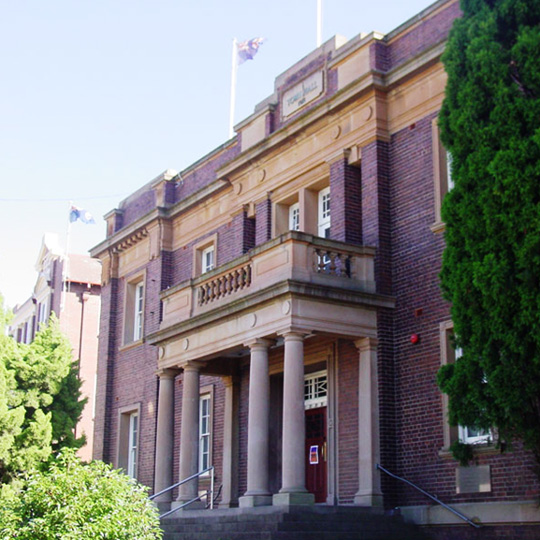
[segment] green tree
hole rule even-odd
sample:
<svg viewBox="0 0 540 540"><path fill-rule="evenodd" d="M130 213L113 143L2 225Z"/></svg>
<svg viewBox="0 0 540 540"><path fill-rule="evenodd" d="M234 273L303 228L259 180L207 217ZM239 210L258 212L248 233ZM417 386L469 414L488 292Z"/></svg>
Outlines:
<svg viewBox="0 0 540 540"><path fill-rule="evenodd" d="M442 367L438 379L441 389L449 395L451 422L487 429L494 426L501 441L522 440L540 462L540 2L527 0L461 0L463 17L454 23L443 59L448 78L445 98L439 120L443 143L451 153L454 187L445 198L443 206L446 246L441 277L445 297L450 301L457 345L463 349L463 356L456 363Z"/></svg>
<svg viewBox="0 0 540 540"><path fill-rule="evenodd" d="M162 537L157 511L148 498L146 488L138 484L126 475L99 461L95 461L87 465L82 464L71 449L64 449L57 458L53 458L44 472L34 470L28 475L22 487L5 490L4 500L0 508L0 537L21 540L51 540L55 538L66 540L157 540Z"/></svg>
<svg viewBox="0 0 540 540"><path fill-rule="evenodd" d="M29 345L19 344L5 334L7 315L0 295L0 483L8 483L21 472L28 470L47 460L53 450L64 446L79 447L84 443L84 439L74 439L73 428L80 415L84 402L80 400L80 385L72 364L70 345L66 337L61 333L58 322L54 315L46 327L36 334L34 342Z"/></svg>

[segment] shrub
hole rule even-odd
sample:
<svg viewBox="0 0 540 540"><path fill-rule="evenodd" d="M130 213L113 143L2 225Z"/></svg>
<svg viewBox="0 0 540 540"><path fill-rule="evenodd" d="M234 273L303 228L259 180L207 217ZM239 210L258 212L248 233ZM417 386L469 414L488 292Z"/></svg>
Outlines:
<svg viewBox="0 0 540 540"><path fill-rule="evenodd" d="M121 472L100 461L84 464L76 456L74 450L64 449L57 457L52 459L44 472L36 471L29 473L22 483L22 487L4 486L2 506L0 510L0 538L23 540L51 540L55 539L70 540L158 540L162 537L157 511L148 499L146 489Z"/></svg>

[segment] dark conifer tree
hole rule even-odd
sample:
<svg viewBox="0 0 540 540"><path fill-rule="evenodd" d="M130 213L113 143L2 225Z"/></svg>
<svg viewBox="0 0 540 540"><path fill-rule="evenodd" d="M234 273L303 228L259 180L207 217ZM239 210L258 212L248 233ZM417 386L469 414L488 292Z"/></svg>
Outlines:
<svg viewBox="0 0 540 540"><path fill-rule="evenodd" d="M463 17L454 23L443 59L448 78L445 98L439 119L442 141L451 154L454 186L443 202L446 246L441 277L445 298L451 302L456 344L463 349L463 356L455 363L441 368L438 385L450 396L450 422L493 430L501 442L520 440L533 451L540 464L540 0L461 0Z"/></svg>

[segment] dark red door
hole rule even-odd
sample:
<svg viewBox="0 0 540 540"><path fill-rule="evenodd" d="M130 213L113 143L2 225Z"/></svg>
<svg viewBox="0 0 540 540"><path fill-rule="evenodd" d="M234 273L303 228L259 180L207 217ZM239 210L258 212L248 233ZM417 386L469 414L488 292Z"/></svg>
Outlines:
<svg viewBox="0 0 540 540"><path fill-rule="evenodd" d="M307 490L315 495L315 502L326 502L327 495L326 448L326 407L306 410L306 419L306 486Z"/></svg>

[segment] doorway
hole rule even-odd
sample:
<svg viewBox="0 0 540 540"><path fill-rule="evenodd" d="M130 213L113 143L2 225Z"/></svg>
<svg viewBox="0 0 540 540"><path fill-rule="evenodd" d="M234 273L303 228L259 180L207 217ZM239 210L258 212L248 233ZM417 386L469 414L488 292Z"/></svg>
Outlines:
<svg viewBox="0 0 540 540"><path fill-rule="evenodd" d="M307 491L314 494L316 503L321 503L326 502L327 494L327 469L326 462L327 458L326 437L327 430L326 423L327 410L325 406L319 408L306 410L305 414L306 430L305 444L306 460L306 487Z"/></svg>

